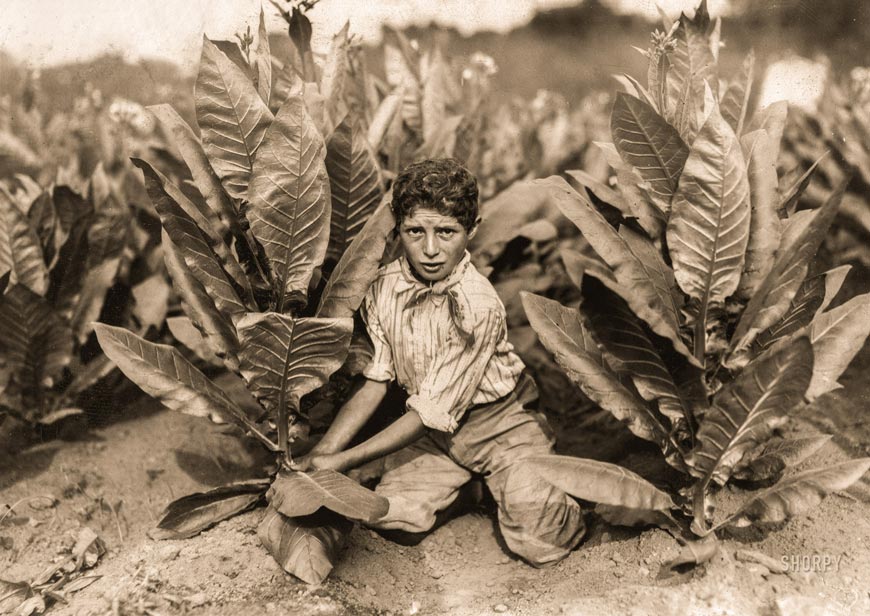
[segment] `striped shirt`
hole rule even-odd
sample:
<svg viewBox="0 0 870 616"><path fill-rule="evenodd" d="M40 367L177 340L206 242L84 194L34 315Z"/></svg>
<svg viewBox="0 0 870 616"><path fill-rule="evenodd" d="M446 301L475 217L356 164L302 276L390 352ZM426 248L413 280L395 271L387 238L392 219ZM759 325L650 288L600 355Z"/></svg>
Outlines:
<svg viewBox="0 0 870 616"><path fill-rule="evenodd" d="M467 251L457 267L446 279L427 285L413 275L404 256L383 267L365 298L363 314L374 348L373 358L363 373L365 377L378 381L396 380L409 394L407 408L418 413L424 425L430 428L451 433L458 428L460 420L470 406L496 401L513 391L524 366L507 339L505 308L490 282L470 263L470 256Z"/></svg>

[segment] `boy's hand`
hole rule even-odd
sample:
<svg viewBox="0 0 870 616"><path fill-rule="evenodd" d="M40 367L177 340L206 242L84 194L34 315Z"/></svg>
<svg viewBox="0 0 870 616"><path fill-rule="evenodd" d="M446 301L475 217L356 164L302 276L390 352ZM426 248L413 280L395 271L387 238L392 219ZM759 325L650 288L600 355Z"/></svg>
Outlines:
<svg viewBox="0 0 870 616"><path fill-rule="evenodd" d="M334 470L340 472L346 470L346 463L343 457L340 453L330 454L318 454L313 452L295 459L291 464L291 469L302 472L318 470Z"/></svg>

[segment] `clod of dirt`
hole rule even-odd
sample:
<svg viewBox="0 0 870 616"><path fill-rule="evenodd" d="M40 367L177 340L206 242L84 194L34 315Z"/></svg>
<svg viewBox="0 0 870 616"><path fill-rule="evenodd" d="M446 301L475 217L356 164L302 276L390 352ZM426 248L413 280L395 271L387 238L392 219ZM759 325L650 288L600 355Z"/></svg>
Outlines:
<svg viewBox="0 0 870 616"><path fill-rule="evenodd" d="M508 611L508 607L504 604L498 604L493 607L493 611L497 613L503 613Z"/></svg>

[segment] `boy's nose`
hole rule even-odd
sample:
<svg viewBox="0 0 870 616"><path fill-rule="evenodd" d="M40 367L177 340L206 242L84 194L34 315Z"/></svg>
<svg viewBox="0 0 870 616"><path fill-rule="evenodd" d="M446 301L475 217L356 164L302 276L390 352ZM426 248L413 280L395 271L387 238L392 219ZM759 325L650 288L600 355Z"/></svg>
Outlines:
<svg viewBox="0 0 870 616"><path fill-rule="evenodd" d="M437 256L439 249L438 245L437 240L434 236L427 236L424 246L424 255L431 258Z"/></svg>

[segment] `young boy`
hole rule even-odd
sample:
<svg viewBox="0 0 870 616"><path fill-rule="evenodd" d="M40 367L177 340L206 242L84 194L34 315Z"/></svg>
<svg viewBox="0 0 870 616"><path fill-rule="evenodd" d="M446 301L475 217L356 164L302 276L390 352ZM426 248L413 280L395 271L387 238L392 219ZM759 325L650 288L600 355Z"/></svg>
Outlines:
<svg viewBox="0 0 870 616"><path fill-rule="evenodd" d="M421 534L436 525L436 515L450 506L473 474L482 474L497 504L500 528L508 548L535 566L551 565L562 559L577 545L585 531L581 509L575 501L534 474L522 463L525 457L552 453L552 440L546 435L543 417L530 409L537 400L537 389L507 339L505 309L491 284L471 265L466 247L478 226L478 191L475 178L454 159L427 160L407 167L393 183L393 206L403 256L382 268L365 299L363 315L374 346L374 357L364 372L366 382L344 405L321 442L294 466L300 470L329 468L343 472L385 455L386 471L375 491L390 500L389 514L372 524L375 528ZM409 393L404 416L359 445L345 449L374 412L394 379Z"/></svg>

